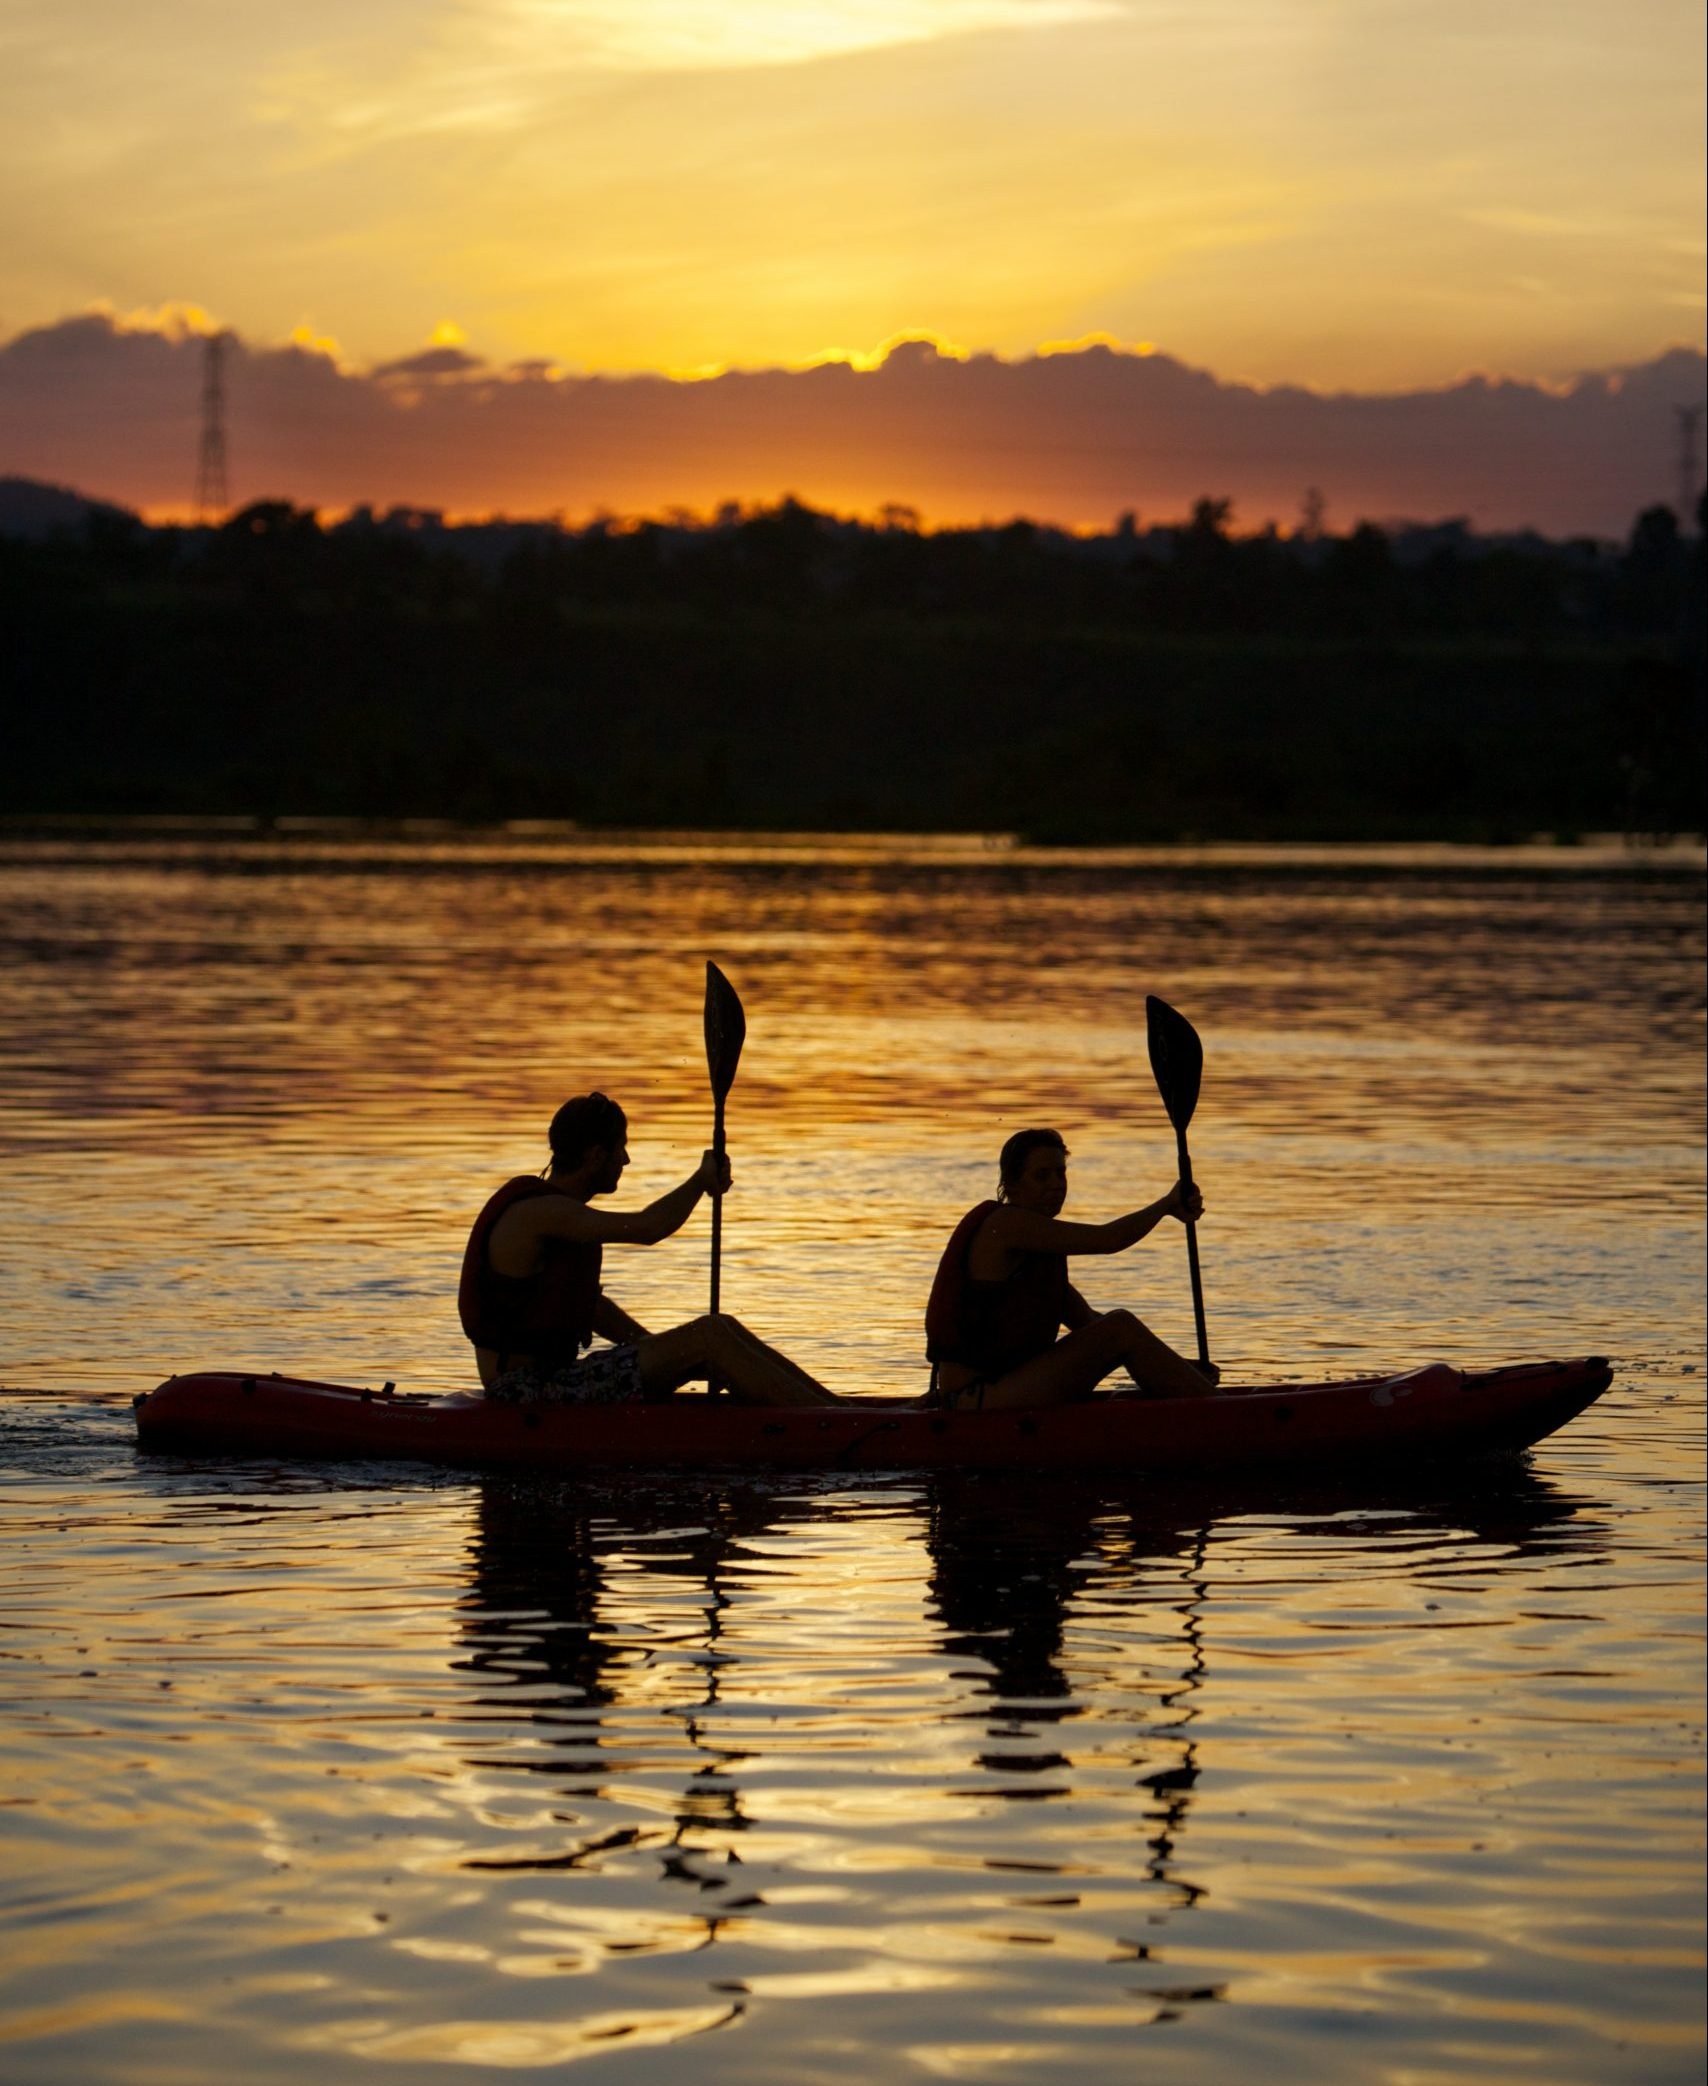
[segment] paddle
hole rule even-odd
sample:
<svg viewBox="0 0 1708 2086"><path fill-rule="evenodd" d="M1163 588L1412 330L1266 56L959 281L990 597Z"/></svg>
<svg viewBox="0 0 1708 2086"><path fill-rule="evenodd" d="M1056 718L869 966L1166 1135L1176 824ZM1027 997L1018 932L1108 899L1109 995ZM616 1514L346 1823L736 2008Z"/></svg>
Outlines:
<svg viewBox="0 0 1708 2086"><path fill-rule="evenodd" d="M1178 1170L1181 1182L1190 1188L1192 1176L1186 1133L1199 1097L1203 1060L1202 1043L1189 1021L1155 995L1146 997L1146 1011L1150 1061L1164 1105L1177 1134ZM1194 1222L1186 1221L1186 1230L1199 1362L1208 1366L1209 1357L1201 1275Z"/></svg>
<svg viewBox="0 0 1708 2086"><path fill-rule="evenodd" d="M726 1153L725 1102L734 1080L746 1032L745 1017L738 995L718 966L707 960L704 1011L704 1030L708 1068L714 1104L713 1150L720 1167ZM722 1233L722 1191L713 1191L710 1290L710 1313L719 1313ZM715 1380L708 1380L708 1395L718 1396L720 1388Z"/></svg>

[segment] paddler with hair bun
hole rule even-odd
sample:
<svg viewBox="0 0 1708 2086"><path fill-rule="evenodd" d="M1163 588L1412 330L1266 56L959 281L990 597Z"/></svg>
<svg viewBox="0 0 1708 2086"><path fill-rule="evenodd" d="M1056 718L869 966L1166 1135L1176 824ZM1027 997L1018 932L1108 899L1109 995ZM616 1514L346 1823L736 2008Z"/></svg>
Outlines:
<svg viewBox="0 0 1708 2086"><path fill-rule="evenodd" d="M593 1199L614 1193L629 1162L626 1116L615 1102L597 1091L565 1101L549 1125L550 1160L542 1176L519 1176L500 1186L476 1218L465 1253L458 1298L462 1327L474 1346L485 1395L500 1402L617 1404L663 1401L689 1381L711 1377L739 1403L779 1407L838 1405L835 1395L732 1317L705 1315L661 1333L650 1333L602 1290L602 1248L608 1244L654 1246L679 1231L704 1196L729 1191L729 1162L708 1150L690 1177L641 1211L594 1209ZM597 1334L612 1344L582 1354Z"/></svg>
<svg viewBox="0 0 1708 2086"><path fill-rule="evenodd" d="M990 1410L1048 1406L1089 1399L1103 1378L1123 1367L1143 1393L1166 1397L1214 1395L1220 1372L1179 1355L1126 1309L1097 1313L1067 1278L1069 1256L1116 1254L1139 1242L1167 1218L1196 1223L1204 1204L1197 1187L1180 1181L1164 1198L1101 1225L1062 1221L1059 1215L1067 1196L1067 1147L1058 1130L1033 1127L1013 1134L1001 1148L997 1198L979 1203L957 1225L942 1256L926 1311L927 1353L933 1369L927 1404L951 1409Z"/></svg>

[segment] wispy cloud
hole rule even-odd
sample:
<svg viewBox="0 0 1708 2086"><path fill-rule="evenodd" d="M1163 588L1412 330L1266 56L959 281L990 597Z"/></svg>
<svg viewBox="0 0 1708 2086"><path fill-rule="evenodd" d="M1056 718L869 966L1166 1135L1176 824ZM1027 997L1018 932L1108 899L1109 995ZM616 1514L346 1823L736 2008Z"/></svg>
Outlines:
<svg viewBox="0 0 1708 2086"><path fill-rule="evenodd" d="M265 68L249 105L258 121L291 128L306 159L330 162L387 142L515 134L631 75L770 72L988 33L1038 33L1120 18L1123 0L424 0L419 33L405 44L363 37L298 45Z"/></svg>
<svg viewBox="0 0 1708 2086"><path fill-rule="evenodd" d="M537 52L568 50L614 68L639 71L705 71L808 63L855 53L994 30L1040 30L1119 14L1118 0L501 0L503 14Z"/></svg>
<svg viewBox="0 0 1708 2086"><path fill-rule="evenodd" d="M257 116L317 134L322 154L344 153L379 140L505 131L533 121L543 109L593 90L601 76L754 72L827 63L868 53L934 44L983 33L1038 33L1121 17L1123 0L425 0L420 34L405 45L354 43L301 50L271 69L253 103Z"/></svg>

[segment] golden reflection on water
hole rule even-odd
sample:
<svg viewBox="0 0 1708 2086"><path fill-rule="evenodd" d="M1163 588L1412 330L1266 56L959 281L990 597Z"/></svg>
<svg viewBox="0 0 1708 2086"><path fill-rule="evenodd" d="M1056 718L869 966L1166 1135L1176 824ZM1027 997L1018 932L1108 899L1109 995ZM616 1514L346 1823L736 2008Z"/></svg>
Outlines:
<svg viewBox="0 0 1708 2086"><path fill-rule="evenodd" d="M907 854L561 850L10 850L0 861L0 1140L9 1190L0 1376L51 1394L0 1399L7 1599L0 1636L0 2072L19 2081L483 2075L576 2065L634 2080L1173 2079L1674 2081L1700 2073L1701 875L1415 856L1398 865ZM985 1187L996 1142L1023 1117L1058 1120L1074 1149L1074 1206L1099 1215L1166 1185L1171 1152L1143 1053L1143 992L1162 989L1204 1033L1208 1070L1193 1149L1212 1201L1203 1239L1213 1342L1256 1376L1606 1348L1622 1365L1612 1393L1522 1465L1418 1488L1230 1497L1004 1479L526 1483L436 1473L137 1461L121 1391L215 1360L429 1384L465 1373L449 1296L467 1219L495 1177L536 1161L548 1112L569 1088L604 1083L634 1114L637 1200L685 1172L706 1132L699 966L711 953L739 983L751 1028L732 1107L731 1304L844 1390L915 1387L922 1294L947 1221ZM612 1288L658 1323L701 1307L706 1238L701 1224L653 1255L612 1256ZM1176 1238L1086 1278L1183 1340L1190 1312Z"/></svg>
<svg viewBox="0 0 1708 2086"><path fill-rule="evenodd" d="M382 850L345 846L41 850L15 844L0 861L2 1151L25 1223L4 1368L8 1381L129 1386L214 1360L449 1385L468 1373L449 1298L468 1220L497 1178L540 1162L546 1120L565 1092L602 1085L630 1108L636 1200L682 1177L710 1131L699 1017L703 958L716 955L745 995L751 1033L731 1105L730 1306L843 1390L906 1390L918 1382L920 1304L947 1222L987 1187L1001 1137L1024 1120L1059 1122L1074 1150L1074 1208L1095 1215L1161 1191L1172 1174L1172 1142L1145 1061L1143 995L1160 989L1197 1022L1208 1052L1193 1154L1211 1201L1204 1246L1217 1344L1258 1375L1344 1354L1381 1367L1474 1346L1488 1360L1525 1283L1564 1306L1509 1337L1574 1350L1614 1344L1607 1320L1655 1243L1627 1257L1638 1220L1659 1222L1677 1258L1676 1214L1699 1194L1703 1110L1700 871L1461 867L1453 850L1388 869L1045 857L803 850ZM612 1288L658 1324L700 1309L707 1253L704 1218L659 1252L614 1257ZM1091 1285L1185 1338L1181 1280L1160 1237ZM60 1191L99 1167L101 1204L86 1227Z"/></svg>
<svg viewBox="0 0 1708 2086"><path fill-rule="evenodd" d="M256 1469L120 1471L113 1445L76 1444L87 1471L40 1475L10 1501L14 1657L29 1661L6 1746L26 1835L54 1858L11 1892L0 2037L51 2076L110 2077L115 2035L163 2077L215 2037L264 2078L312 2061L536 2068L740 2028L747 2040L692 2058L695 2077L833 2077L855 2047L874 2076L1014 2061L1026 2077L1106 2077L1140 2030L1194 2025L1146 2063L1188 2080L1244 2076L1252 2063L1306 2077L1681 2076L1699 2054L1693 1574L1676 1549L1695 1502L1653 1491L1652 1454L1611 1445L1594 1498L1518 1468L1480 1491L1263 1507L1094 1486L980 1479L777 1488L715 1480L608 1487L371 1479L348 1491Z"/></svg>

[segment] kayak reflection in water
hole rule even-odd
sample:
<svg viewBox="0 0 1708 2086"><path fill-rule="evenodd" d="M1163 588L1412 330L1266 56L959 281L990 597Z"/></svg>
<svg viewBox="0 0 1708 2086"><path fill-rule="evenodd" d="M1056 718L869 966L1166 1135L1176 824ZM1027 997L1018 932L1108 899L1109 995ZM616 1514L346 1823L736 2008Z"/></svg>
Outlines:
<svg viewBox="0 0 1708 2086"><path fill-rule="evenodd" d="M566 1101L549 1126L550 1163L544 1177L515 1177L496 1191L476 1219L466 1248L459 1290L459 1311L464 1331L475 1346L481 1382L488 1396L504 1402L660 1402L688 1381L710 1377L743 1404L812 1407L841 1402L813 1378L729 1316L704 1316L665 1332L651 1334L603 1292L600 1280L604 1244L653 1245L677 1233L704 1195L728 1191L731 1171L709 1151L688 1179L644 1209L632 1213L593 1209L592 1198L614 1192L629 1161L626 1116L614 1100L596 1092ZM582 1355L596 1334L614 1344Z"/></svg>
<svg viewBox="0 0 1708 2086"><path fill-rule="evenodd" d="M1056 1130L1042 1128L1019 1131L1001 1148L998 1199L977 1204L958 1224L943 1254L928 1303L926 1329L932 1380L926 1403L968 1410L1045 1406L1088 1399L1105 1376L1123 1366L1139 1388L1156 1396L1201 1396L1213 1393L1219 1373L1178 1355L1128 1310L1097 1313L1068 1280L1068 1256L1117 1254L1146 1236L1165 1218L1196 1221L1204 1207L1197 1187L1180 1184L1159 1201L1100 1225L1065 1222L1058 1217L1067 1193L1067 1147Z"/></svg>

